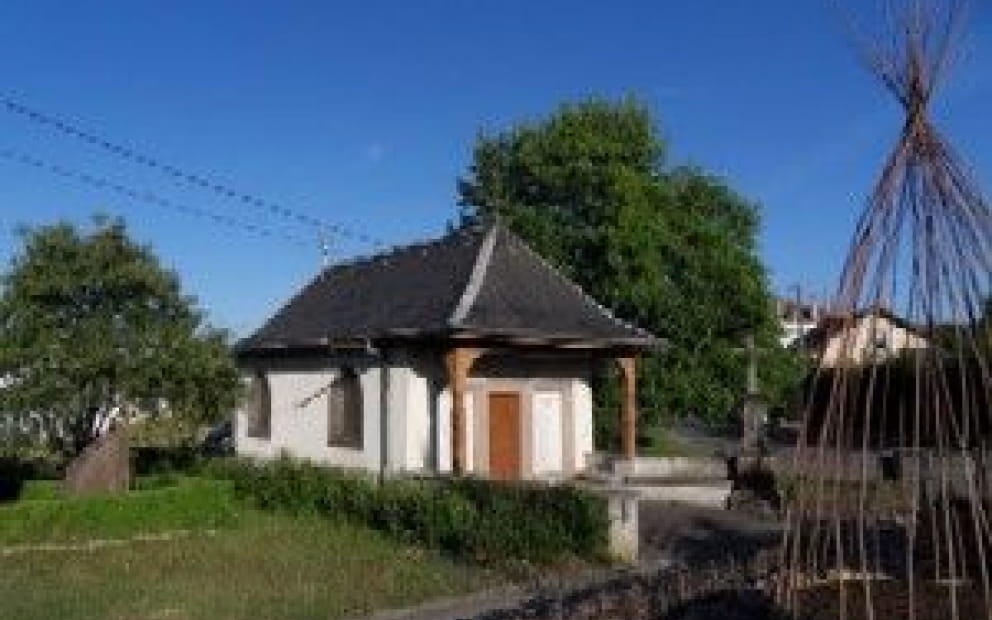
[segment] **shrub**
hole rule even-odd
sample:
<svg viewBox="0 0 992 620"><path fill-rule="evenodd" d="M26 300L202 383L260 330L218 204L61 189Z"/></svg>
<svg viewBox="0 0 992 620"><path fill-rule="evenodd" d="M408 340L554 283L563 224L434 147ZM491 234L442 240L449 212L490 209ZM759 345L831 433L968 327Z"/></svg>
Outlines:
<svg viewBox="0 0 992 620"><path fill-rule="evenodd" d="M470 478L435 480L393 479L378 482L366 474L322 467L283 458L266 464L229 460L210 465L205 471L211 475L231 480L236 494L263 509L317 514L367 525L402 540L416 542L455 555L483 561L519 560L545 563L572 556L598 560L606 555L608 523L605 501L594 494L567 485L549 486L540 484L497 482Z"/></svg>
<svg viewBox="0 0 992 620"><path fill-rule="evenodd" d="M46 480L61 478L60 464L56 459L37 456L27 457L17 454L0 453L0 503L16 500L22 496L25 487L31 480Z"/></svg>
<svg viewBox="0 0 992 620"><path fill-rule="evenodd" d="M196 447L188 446L131 446L129 453L133 473L137 476L172 473L187 473L193 471L199 466L202 459L201 453Z"/></svg>

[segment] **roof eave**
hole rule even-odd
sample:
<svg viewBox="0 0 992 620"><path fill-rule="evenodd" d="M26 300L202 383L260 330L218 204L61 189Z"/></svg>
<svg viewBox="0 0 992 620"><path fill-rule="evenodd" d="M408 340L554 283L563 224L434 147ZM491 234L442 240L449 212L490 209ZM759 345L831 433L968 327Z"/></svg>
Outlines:
<svg viewBox="0 0 992 620"><path fill-rule="evenodd" d="M616 350L663 351L670 345L667 340L650 335L639 335L608 337L601 337L578 334L549 334L523 329L458 328L435 330L409 329L397 328L375 335L345 338L324 337L303 339L258 341L243 340L235 346L235 355L247 357L270 354L282 354L295 351L316 350L370 350L375 348L375 343L384 339L400 339L412 341L486 341L497 344L525 347L551 347L567 350Z"/></svg>
<svg viewBox="0 0 992 620"><path fill-rule="evenodd" d="M312 338L305 338L270 340L246 338L234 346L234 353L239 356L247 356L268 353L276 353L297 350L313 350L317 349L336 350L367 350L372 348L371 338L362 337L338 338L323 337L316 337Z"/></svg>
<svg viewBox="0 0 992 620"><path fill-rule="evenodd" d="M454 340L493 340L508 344L523 346L551 346L564 349L629 349L662 351L668 348L668 341L651 335L639 335L606 337L577 334L548 334L525 329L499 329L466 327L452 331L450 338Z"/></svg>

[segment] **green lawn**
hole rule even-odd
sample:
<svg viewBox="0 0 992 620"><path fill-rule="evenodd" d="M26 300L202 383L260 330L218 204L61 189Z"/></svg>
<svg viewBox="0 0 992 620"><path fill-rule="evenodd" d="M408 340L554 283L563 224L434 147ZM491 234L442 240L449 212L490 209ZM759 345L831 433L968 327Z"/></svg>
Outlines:
<svg viewBox="0 0 992 620"><path fill-rule="evenodd" d="M227 487L214 481L187 480L174 487L134 492L123 498L95 498L79 500L44 499L26 500L0 507L0 549L41 542L80 541L183 529L193 533L171 540L136 541L125 545L88 550L32 550L0 555L0 618L255 619L335 618L415 603L429 598L467 592L499 583L499 576L475 566L458 563L422 549L403 545L367 528L335 523L316 517L299 517L261 512L236 505Z"/></svg>
<svg viewBox="0 0 992 620"><path fill-rule="evenodd" d="M132 492L118 496L98 496L73 499L62 499L54 486L36 483L27 486L22 499L9 505L0 505L0 547L36 543L52 543L123 538L162 531L214 529L235 526L243 509L235 500L229 482L192 478L182 478L170 486Z"/></svg>

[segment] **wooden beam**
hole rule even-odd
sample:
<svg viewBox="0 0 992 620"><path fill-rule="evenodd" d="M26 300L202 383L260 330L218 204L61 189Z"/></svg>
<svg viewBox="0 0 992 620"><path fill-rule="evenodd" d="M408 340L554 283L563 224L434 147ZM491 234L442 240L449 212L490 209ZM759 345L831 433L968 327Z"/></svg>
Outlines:
<svg viewBox="0 0 992 620"><path fill-rule="evenodd" d="M458 347L448 351L445 357L445 364L450 388L452 408L451 419L452 457L452 470L455 475L463 475L466 470L466 420L465 397L469 372L474 362L482 353L480 349Z"/></svg>
<svg viewBox="0 0 992 620"><path fill-rule="evenodd" d="M636 455L636 429L637 407L636 380L636 357L622 357L616 359L621 370L622 390L623 397L621 409L621 442L623 458L632 461Z"/></svg>

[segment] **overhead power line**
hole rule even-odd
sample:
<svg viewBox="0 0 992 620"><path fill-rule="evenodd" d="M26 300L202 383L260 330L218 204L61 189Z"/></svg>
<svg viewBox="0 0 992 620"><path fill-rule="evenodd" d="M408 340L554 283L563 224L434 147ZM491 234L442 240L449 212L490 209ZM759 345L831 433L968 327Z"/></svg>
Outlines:
<svg viewBox="0 0 992 620"><path fill-rule="evenodd" d="M227 184L165 162L124 145L107 139L71 123L28 106L5 95L0 95L0 106L12 113L23 117L35 123L46 126L134 163L156 170L178 181L203 189L211 191L224 198L237 201L249 206L307 226L370 245L381 247L387 245L381 239L339 224L327 221L293 209L281 204L234 188Z"/></svg>
<svg viewBox="0 0 992 620"><path fill-rule="evenodd" d="M64 178L82 183L98 189L108 190L131 199L138 200L159 207L210 220L216 223L246 231L258 235L270 238L277 238L312 249L317 242L316 238L310 239L284 231L259 225L254 223L168 199L151 192L136 189L107 178L93 175L43 160L12 149L0 149L0 158L12 161L57 175Z"/></svg>

